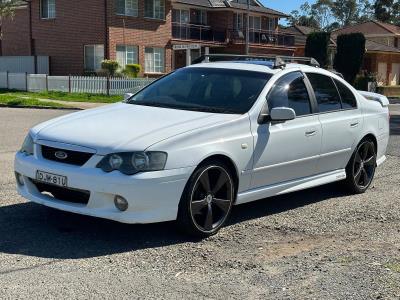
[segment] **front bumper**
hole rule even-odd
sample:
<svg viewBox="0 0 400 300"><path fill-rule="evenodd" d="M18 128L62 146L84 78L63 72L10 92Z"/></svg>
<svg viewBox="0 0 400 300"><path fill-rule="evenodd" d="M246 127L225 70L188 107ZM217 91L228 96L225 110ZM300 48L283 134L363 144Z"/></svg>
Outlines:
<svg viewBox="0 0 400 300"><path fill-rule="evenodd" d="M132 176L123 175L117 171L106 173L94 166L101 160L102 156L95 155L82 167L49 161L37 156L27 156L21 153L17 153L15 159L15 171L23 176L24 185L17 184L18 193L26 199L49 207L80 214L103 218L125 223L149 223L176 220L179 202L186 183L195 167L191 167L136 174ZM68 177L68 188L90 191L90 197L87 204L76 203L59 200L44 194L40 193L31 179L35 179L37 169L38 170ZM121 212L114 205L114 195L119 195L128 200L129 205L128 210Z"/></svg>

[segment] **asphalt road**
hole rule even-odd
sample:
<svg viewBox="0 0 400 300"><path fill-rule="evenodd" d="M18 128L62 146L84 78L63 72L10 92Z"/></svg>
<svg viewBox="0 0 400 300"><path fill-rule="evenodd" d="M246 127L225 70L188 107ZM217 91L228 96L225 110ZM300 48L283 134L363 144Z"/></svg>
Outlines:
<svg viewBox="0 0 400 300"><path fill-rule="evenodd" d="M392 106L392 131L387 162L378 169L372 186L364 195L350 196L335 184L263 200L235 207L230 223L218 235L202 241L191 240L176 233L173 223L145 225L129 225L61 212L27 202L16 194L12 165L13 156L20 146L29 127L42 121L67 113L66 111L0 108L0 299L31 298L49 299L54 298L110 298L129 299L136 298L199 299L400 299L400 142L400 106Z"/></svg>

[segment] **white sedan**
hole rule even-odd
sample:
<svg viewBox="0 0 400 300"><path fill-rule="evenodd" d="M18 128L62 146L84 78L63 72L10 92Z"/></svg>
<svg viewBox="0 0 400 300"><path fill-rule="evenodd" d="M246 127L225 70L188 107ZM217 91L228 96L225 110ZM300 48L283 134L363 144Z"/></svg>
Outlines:
<svg viewBox="0 0 400 300"><path fill-rule="evenodd" d="M31 129L21 149L15 156L15 172L19 194L31 201L61 210L128 223L148 223L176 220L182 229L199 236L208 236L216 233L225 223L230 213L232 206L276 195L300 190L340 180L353 193L364 193L372 182L376 168L384 161L389 135L389 115L387 98L372 94L362 95L340 77L323 69L301 64L285 64L276 68L261 61L233 61L196 64L176 71L154 82L124 102L68 115L45 122Z"/></svg>

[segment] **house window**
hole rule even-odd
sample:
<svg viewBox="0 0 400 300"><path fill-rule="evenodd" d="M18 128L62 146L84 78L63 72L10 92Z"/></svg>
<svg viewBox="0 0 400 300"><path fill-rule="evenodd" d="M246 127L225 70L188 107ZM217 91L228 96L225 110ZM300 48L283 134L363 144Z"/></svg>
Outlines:
<svg viewBox="0 0 400 300"><path fill-rule="evenodd" d="M245 17L244 19L244 14L241 13L237 14L235 12L234 17L234 25L236 30L242 30L244 27L244 23Z"/></svg>
<svg viewBox="0 0 400 300"><path fill-rule="evenodd" d="M132 16L137 17L138 15L138 0L116 0L116 13L119 15Z"/></svg>
<svg viewBox="0 0 400 300"><path fill-rule="evenodd" d="M85 45L84 48L84 57L85 55L84 67L86 71L96 71L101 70L101 64L104 59L104 45Z"/></svg>
<svg viewBox="0 0 400 300"><path fill-rule="evenodd" d="M190 19L191 23L199 25L207 25L207 11L198 9L196 9L191 11L191 15Z"/></svg>
<svg viewBox="0 0 400 300"><path fill-rule="evenodd" d="M261 30L261 17L257 16L249 16L249 29L254 30Z"/></svg>
<svg viewBox="0 0 400 300"><path fill-rule="evenodd" d="M165 69L164 68L164 62L165 58L164 49L162 48L150 48L146 47L145 50L145 72L148 73L163 73Z"/></svg>
<svg viewBox="0 0 400 300"><path fill-rule="evenodd" d="M164 20L165 10L165 0L145 0L145 17L148 18L159 19Z"/></svg>
<svg viewBox="0 0 400 300"><path fill-rule="evenodd" d="M116 46L117 56L117 60L120 66L124 69L127 64L137 64L138 62L138 48L137 46L123 45L118 45Z"/></svg>
<svg viewBox="0 0 400 300"><path fill-rule="evenodd" d="M274 31L276 28L276 19L274 18L267 18L267 30L272 31Z"/></svg>
<svg viewBox="0 0 400 300"><path fill-rule="evenodd" d="M173 9L172 16L172 20L174 23L185 24L189 23L189 10L177 9Z"/></svg>
<svg viewBox="0 0 400 300"><path fill-rule="evenodd" d="M41 0L40 4L41 12L41 18L44 19L52 19L56 17L56 13L55 0Z"/></svg>

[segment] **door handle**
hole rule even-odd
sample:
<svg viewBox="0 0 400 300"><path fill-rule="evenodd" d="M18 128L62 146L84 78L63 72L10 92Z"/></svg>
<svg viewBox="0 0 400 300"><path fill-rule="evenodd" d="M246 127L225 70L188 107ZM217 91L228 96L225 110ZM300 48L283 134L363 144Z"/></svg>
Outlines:
<svg viewBox="0 0 400 300"><path fill-rule="evenodd" d="M358 121L356 122L354 122L350 124L350 127L353 128L358 127L359 123Z"/></svg>
<svg viewBox="0 0 400 300"><path fill-rule="evenodd" d="M314 136L318 133L317 132L316 130L310 130L305 132L305 136L309 137Z"/></svg>

